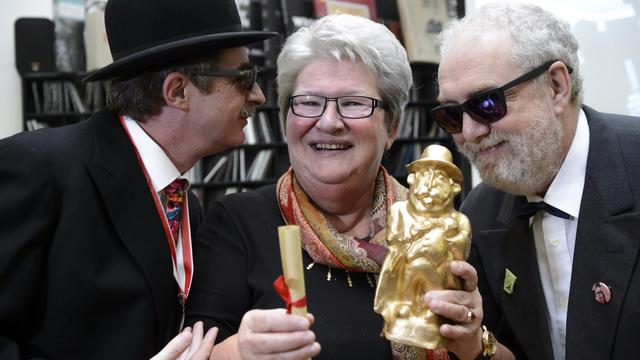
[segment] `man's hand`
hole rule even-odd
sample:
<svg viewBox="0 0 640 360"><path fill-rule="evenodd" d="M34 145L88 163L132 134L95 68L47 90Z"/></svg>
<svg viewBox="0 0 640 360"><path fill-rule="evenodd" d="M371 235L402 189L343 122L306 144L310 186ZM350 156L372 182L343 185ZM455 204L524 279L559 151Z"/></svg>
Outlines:
<svg viewBox="0 0 640 360"><path fill-rule="evenodd" d="M428 292L425 296L425 303L432 312L452 321L452 323L440 325L440 333L445 339L447 348L461 359L474 359L482 352L481 340L482 332L481 327L483 316L482 299L477 287L477 272L471 265L463 261L451 261L451 272L463 279L462 290L441 290Z"/></svg>
<svg viewBox="0 0 640 360"><path fill-rule="evenodd" d="M182 332L175 337L157 354L150 360L205 360L209 359L219 329L215 327L209 330L203 338L203 322L197 322L194 326L193 330L189 327L185 328Z"/></svg>

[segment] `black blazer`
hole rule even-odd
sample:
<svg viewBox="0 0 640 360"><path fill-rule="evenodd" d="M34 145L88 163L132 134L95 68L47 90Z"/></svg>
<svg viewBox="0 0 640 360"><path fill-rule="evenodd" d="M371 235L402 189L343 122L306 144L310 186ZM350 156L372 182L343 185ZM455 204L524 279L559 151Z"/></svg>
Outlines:
<svg viewBox="0 0 640 360"><path fill-rule="evenodd" d="M65 127L19 134L0 141L0 329L0 359L38 357L61 359L139 359L148 358L159 351L178 331L181 313L177 298L178 289L172 273L172 264L166 236L151 194L133 148L115 114L105 110L80 123ZM197 199L190 193L190 216L194 235L201 217L201 211Z"/></svg>
<svg viewBox="0 0 640 360"><path fill-rule="evenodd" d="M585 182L577 228L567 321L566 360L635 359L640 353L640 271L638 264L640 239L640 119L624 116L600 113L585 106L584 110L589 124L590 140ZM469 261L478 271L486 325L495 331L498 339L512 349L518 359L540 360L553 358L545 300L539 275L533 238L528 221L516 218L515 213L526 198L505 193L482 184L473 189L461 208L471 219L473 235L472 251ZM594 300L592 284L601 281L611 286L612 297L610 303L602 305ZM506 267L518 277L512 296L502 290Z"/></svg>

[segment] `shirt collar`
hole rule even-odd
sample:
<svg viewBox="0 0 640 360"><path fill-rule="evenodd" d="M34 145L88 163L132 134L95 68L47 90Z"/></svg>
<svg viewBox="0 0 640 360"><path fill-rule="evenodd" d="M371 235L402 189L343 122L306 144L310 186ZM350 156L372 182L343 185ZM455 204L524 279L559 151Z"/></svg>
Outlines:
<svg viewBox="0 0 640 360"><path fill-rule="evenodd" d="M182 177L179 171L164 151L142 128L136 120L124 115L125 125L128 130L132 140L140 156L142 162L152 183L155 191L159 192L176 179Z"/></svg>
<svg viewBox="0 0 640 360"><path fill-rule="evenodd" d="M579 116L575 132L570 149L561 167L550 186L544 197L545 202L569 214L574 218L578 218L584 185L589 145L589 128L584 111L580 109ZM538 196L527 196L528 201L538 201L543 200Z"/></svg>

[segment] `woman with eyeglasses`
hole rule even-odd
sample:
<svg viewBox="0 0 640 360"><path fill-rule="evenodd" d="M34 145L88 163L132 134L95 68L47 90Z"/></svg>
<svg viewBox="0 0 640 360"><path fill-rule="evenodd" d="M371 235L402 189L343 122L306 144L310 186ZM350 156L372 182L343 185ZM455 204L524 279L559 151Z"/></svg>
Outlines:
<svg viewBox="0 0 640 360"><path fill-rule="evenodd" d="M426 350L390 343L380 335L383 325L382 317L373 311L376 277L386 253L385 226L387 210L394 202L406 199L406 189L392 178L381 165L382 154L392 145L403 109L408 101L412 76L405 49L385 26L363 18L347 15L329 15L288 37L278 59L279 107L284 115L291 166L275 184L252 191L231 195L214 203L196 243L196 262L202 266L195 275L188 306L187 323L203 320L207 326L218 326L221 343L216 346L215 355L248 358L301 359L312 357L330 359L427 359ZM277 232L277 226L296 223L301 229L308 311L314 315L307 318L285 314L283 302L273 289L273 282L282 273Z"/></svg>

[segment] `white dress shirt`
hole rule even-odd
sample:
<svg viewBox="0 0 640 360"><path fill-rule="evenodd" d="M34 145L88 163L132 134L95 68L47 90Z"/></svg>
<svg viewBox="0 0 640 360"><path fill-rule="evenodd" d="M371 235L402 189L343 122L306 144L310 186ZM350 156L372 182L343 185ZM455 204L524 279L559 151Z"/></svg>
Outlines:
<svg viewBox="0 0 640 360"><path fill-rule="evenodd" d="M527 196L528 201L543 201L569 214L571 218L565 219L554 216L544 212L538 212L530 221L534 235L537 258L542 285L547 306L552 345L555 360L565 360L566 324L568 303L578 218L584 185L589 144L589 129L584 112L580 110L576 131L569 151L559 171L550 186L543 200L538 196Z"/></svg>
<svg viewBox="0 0 640 360"><path fill-rule="evenodd" d="M141 127L138 122L128 116L124 116L124 122L149 177L160 204L164 207L168 200L161 191L175 180L180 178L187 181L187 189L189 184L186 178L182 177L179 171L164 151ZM181 288L185 285L185 278L184 257L182 241L185 236L179 231L176 249L176 262L174 265L174 275ZM185 195L184 210L187 216L187 228L190 232L190 227L188 221L188 196ZM192 263L192 254L185 254L190 258ZM187 238L191 239L191 234L189 233Z"/></svg>

